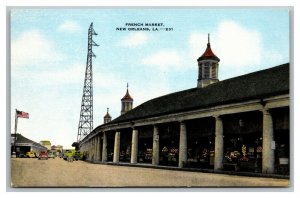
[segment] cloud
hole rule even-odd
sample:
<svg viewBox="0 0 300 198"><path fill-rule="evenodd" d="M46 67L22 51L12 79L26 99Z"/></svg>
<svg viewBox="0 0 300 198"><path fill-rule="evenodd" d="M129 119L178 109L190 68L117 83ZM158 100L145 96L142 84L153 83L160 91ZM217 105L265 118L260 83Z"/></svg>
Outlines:
<svg viewBox="0 0 300 198"><path fill-rule="evenodd" d="M74 85L82 87L84 82L86 65L79 63L74 63L67 68L59 67L63 69L47 71L36 71L33 73L29 71L15 72L13 74L13 78L19 81L30 79L32 83L41 86L47 86L70 85ZM94 88L110 88L115 86L119 86L123 82L118 74L112 73L105 71L93 70L93 84Z"/></svg>
<svg viewBox="0 0 300 198"><path fill-rule="evenodd" d="M238 72L245 73L250 72L252 68L259 66L261 64L262 58L263 48L259 32L242 26L234 21L222 21L214 32L210 35L210 41L213 52L221 59L220 66L220 73L225 67L227 71L234 69L234 72L227 73L226 75L231 73L231 76L237 75ZM194 69L197 65L196 61L205 51L208 40L208 36L206 32L191 32L188 38L187 44L188 44L186 49L163 49L148 56L142 59L141 63L147 66L151 66L160 70L165 71L172 69ZM277 53L273 53L275 58Z"/></svg>
<svg viewBox="0 0 300 198"><path fill-rule="evenodd" d="M144 65L152 67L157 68L163 71L176 68L176 69L180 68L184 65L183 60L182 54L177 50L173 49L163 49L148 56L143 58L141 62Z"/></svg>
<svg viewBox="0 0 300 198"><path fill-rule="evenodd" d="M135 107L151 99L165 95L170 93L171 91L171 90L168 83L164 80L161 78L156 78L155 81L160 83L152 84L151 84L145 88L141 87L132 90L132 95L134 94L136 95L134 99L135 99L134 107Z"/></svg>
<svg viewBox="0 0 300 198"><path fill-rule="evenodd" d="M31 31L24 32L18 37L16 39L12 40L11 47L11 63L13 67L17 67L27 65L37 65L45 62L49 63L61 60L62 56L61 55L54 47L53 43L45 38L38 30L29 30Z"/></svg>
<svg viewBox="0 0 300 198"><path fill-rule="evenodd" d="M218 26L216 31L210 35L210 39L211 47L213 51L220 59L220 74L225 74L222 76L226 78L247 73L251 71L262 63L262 55L264 50L262 45L261 36L259 32L255 30L245 27L233 21L222 21ZM207 40L207 33L199 32L192 32L189 37L189 44L190 48L189 51L189 55L193 61L194 60L201 56L204 52L206 48Z"/></svg>
<svg viewBox="0 0 300 198"><path fill-rule="evenodd" d="M270 65L274 65L278 64L277 65L282 63L286 63L284 62L284 58L283 55L279 52L275 50L271 49L269 50L264 52L264 59L268 61Z"/></svg>
<svg viewBox="0 0 300 198"><path fill-rule="evenodd" d="M73 21L65 21L59 26L58 30L64 32L71 32L69 33L80 31L81 29L80 25L77 22Z"/></svg>
<svg viewBox="0 0 300 198"><path fill-rule="evenodd" d="M122 39L124 40L121 41L121 46L126 47L132 48L143 45L144 44L149 40L149 36L146 33L142 32L135 32L130 34L126 37Z"/></svg>
<svg viewBox="0 0 300 198"><path fill-rule="evenodd" d="M113 119L120 116L121 108L121 98L125 95L126 91L126 87L125 80L119 79L118 84L112 85L114 86L109 85L108 88L110 89L103 89L96 88L94 94L94 124L96 125L103 124L103 117L106 112L106 108L110 108L109 111ZM151 99L170 93L171 91L166 79L160 78L162 77L158 75L152 77L152 80L159 83L147 83L139 82L140 84L131 81L132 85L133 86L129 86L129 92L133 99L133 106L134 108L143 103Z"/></svg>
<svg viewBox="0 0 300 198"><path fill-rule="evenodd" d="M83 83L85 68L85 64L75 63L69 67L65 69L63 69L52 71L45 71L39 72L39 73L35 78L36 80L40 80L42 85L55 85L60 84L58 85L65 84ZM47 79L47 81L44 81L44 79Z"/></svg>
<svg viewBox="0 0 300 198"><path fill-rule="evenodd" d="M203 54L206 48L207 40L207 34L203 33L196 32L192 32L189 37L188 39L189 47L189 55L190 59L196 60L199 57ZM213 49L214 51L214 47L212 47ZM214 41L213 44L215 43Z"/></svg>
<svg viewBox="0 0 300 198"><path fill-rule="evenodd" d="M186 67L186 68L193 69L198 68L197 60L204 52L205 51L208 39L208 37L207 33L197 32L191 32L188 38L188 48L186 51L186 57L187 63L185 63ZM220 58L219 54L215 52L215 41L211 44L213 44L212 49L215 54L216 55Z"/></svg>
<svg viewBox="0 0 300 198"><path fill-rule="evenodd" d="M243 27L236 23L232 21L223 21L219 26L217 34L218 37L216 43L217 41L216 50L219 50L220 55L224 61L224 63L229 63L232 65L243 67L250 64L257 65L261 63L262 47L261 38L259 32Z"/></svg>

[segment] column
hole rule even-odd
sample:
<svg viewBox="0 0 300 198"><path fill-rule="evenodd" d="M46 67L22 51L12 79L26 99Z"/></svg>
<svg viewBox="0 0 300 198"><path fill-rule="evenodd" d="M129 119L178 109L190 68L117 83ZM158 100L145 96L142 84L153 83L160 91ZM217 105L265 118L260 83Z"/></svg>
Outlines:
<svg viewBox="0 0 300 198"><path fill-rule="evenodd" d="M87 160L89 160L89 155L90 157L89 150L89 142L88 140L86 144L88 145L86 145L87 151Z"/></svg>
<svg viewBox="0 0 300 198"><path fill-rule="evenodd" d="M95 161L96 155L96 137L93 137L94 141L93 142L93 157L94 155L93 160L94 161Z"/></svg>
<svg viewBox="0 0 300 198"><path fill-rule="evenodd" d="M115 132L115 138L114 147L114 151L113 162L115 163L119 163L120 146L120 132Z"/></svg>
<svg viewBox="0 0 300 198"><path fill-rule="evenodd" d="M94 161L95 157L95 137L93 137L92 140L92 161Z"/></svg>
<svg viewBox="0 0 300 198"><path fill-rule="evenodd" d="M263 112L263 142L262 161L262 172L265 173L274 173L274 166L275 158L274 153L275 145L274 138L273 125L272 116L269 111L270 110L265 109L261 112Z"/></svg>
<svg viewBox="0 0 300 198"><path fill-rule="evenodd" d="M99 150L99 161L102 161L102 151L101 147L102 149L101 138L101 133L99 136L99 142L98 146Z"/></svg>
<svg viewBox="0 0 300 198"><path fill-rule="evenodd" d="M87 140L86 145L85 147L87 152L86 155L86 160L89 160L89 141L88 142Z"/></svg>
<svg viewBox="0 0 300 198"><path fill-rule="evenodd" d="M93 139L91 139L90 142L90 160L93 160L93 149L92 151L93 145Z"/></svg>
<svg viewBox="0 0 300 198"><path fill-rule="evenodd" d="M92 144L92 140L89 140L89 160L92 160L92 150L91 152Z"/></svg>
<svg viewBox="0 0 300 198"><path fill-rule="evenodd" d="M102 162L106 162L107 160L107 134L106 133L108 132L103 132L103 141L102 156Z"/></svg>
<svg viewBox="0 0 300 198"><path fill-rule="evenodd" d="M97 147L98 151L97 156L97 160L100 161L101 159L100 149L101 151L100 147L101 141L100 133L98 136L98 142Z"/></svg>
<svg viewBox="0 0 300 198"><path fill-rule="evenodd" d="M131 154L131 163L137 163L138 146L138 130L137 130L133 128L132 135L132 139Z"/></svg>
<svg viewBox="0 0 300 198"><path fill-rule="evenodd" d="M223 124L222 120L220 116L216 116L215 119L216 119L215 128L215 149L214 166L214 170L222 170L223 168L223 155L224 151L223 132Z"/></svg>
<svg viewBox="0 0 300 198"><path fill-rule="evenodd" d="M181 168L185 166L187 162L187 137L186 126L184 122L180 122L180 135L179 152L179 167Z"/></svg>
<svg viewBox="0 0 300 198"><path fill-rule="evenodd" d="M93 161L97 160L96 159L96 149L97 137L94 136L93 139L94 139L93 144L93 152L94 154Z"/></svg>
<svg viewBox="0 0 300 198"><path fill-rule="evenodd" d="M95 161L99 161L99 135L97 135L96 138L96 142L95 149L96 147Z"/></svg>
<svg viewBox="0 0 300 198"><path fill-rule="evenodd" d="M159 165L159 131L157 125L154 125L153 136L153 141L152 156L152 164L155 165Z"/></svg>

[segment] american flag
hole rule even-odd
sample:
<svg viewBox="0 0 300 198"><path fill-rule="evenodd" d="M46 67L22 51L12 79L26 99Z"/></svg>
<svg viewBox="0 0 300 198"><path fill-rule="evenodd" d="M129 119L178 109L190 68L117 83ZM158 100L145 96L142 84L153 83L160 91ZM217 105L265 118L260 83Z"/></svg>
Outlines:
<svg viewBox="0 0 300 198"><path fill-rule="evenodd" d="M29 118L29 113L24 112L22 111L16 110L17 116L18 117L25 118Z"/></svg>

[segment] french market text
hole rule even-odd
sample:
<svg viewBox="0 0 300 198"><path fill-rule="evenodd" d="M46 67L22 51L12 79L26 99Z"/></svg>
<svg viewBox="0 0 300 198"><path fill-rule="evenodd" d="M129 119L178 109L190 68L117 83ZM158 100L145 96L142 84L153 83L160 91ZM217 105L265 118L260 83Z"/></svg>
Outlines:
<svg viewBox="0 0 300 198"><path fill-rule="evenodd" d="M125 23L123 27L116 27L116 31L173 31L173 28L171 27L165 27L164 23Z"/></svg>

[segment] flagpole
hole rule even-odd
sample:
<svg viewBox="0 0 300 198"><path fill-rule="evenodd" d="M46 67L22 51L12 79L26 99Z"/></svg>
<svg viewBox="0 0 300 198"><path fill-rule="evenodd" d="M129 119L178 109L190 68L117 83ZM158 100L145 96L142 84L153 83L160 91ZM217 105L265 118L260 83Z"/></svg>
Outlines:
<svg viewBox="0 0 300 198"><path fill-rule="evenodd" d="M17 134L16 136L17 132L17 126L18 122L17 109L15 109L15 131L14 129L15 134L14 145L14 150L16 156L16 146Z"/></svg>

